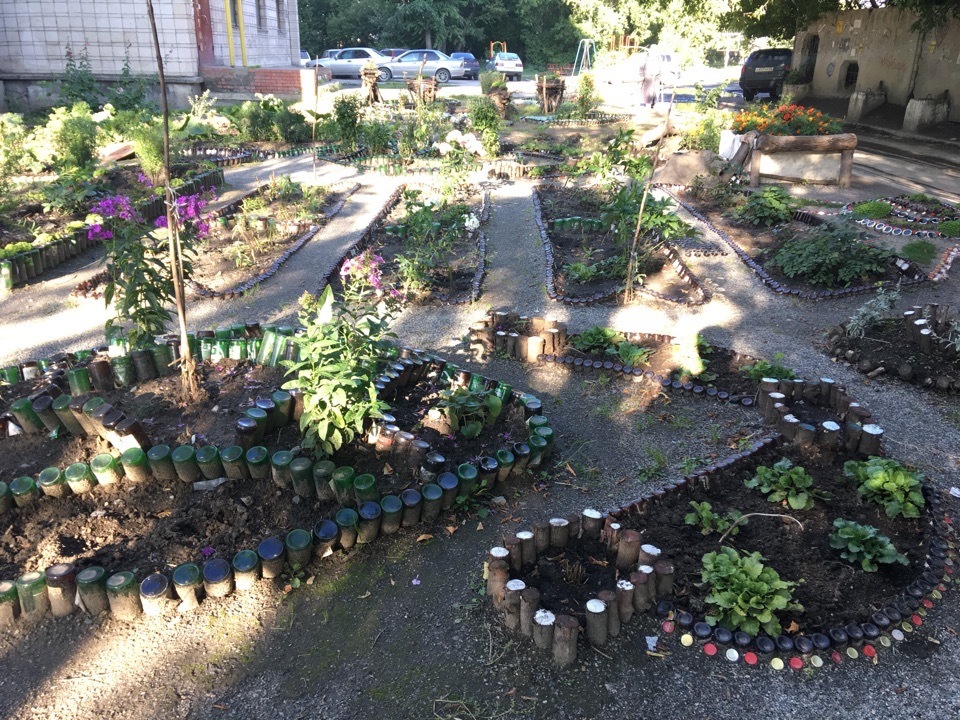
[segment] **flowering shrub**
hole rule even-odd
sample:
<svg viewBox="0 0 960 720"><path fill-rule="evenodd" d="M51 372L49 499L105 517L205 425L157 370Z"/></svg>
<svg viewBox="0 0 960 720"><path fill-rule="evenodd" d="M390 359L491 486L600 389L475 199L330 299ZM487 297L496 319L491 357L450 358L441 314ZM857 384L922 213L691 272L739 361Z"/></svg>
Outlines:
<svg viewBox="0 0 960 720"><path fill-rule="evenodd" d="M774 135L798 135L802 136L835 134L842 131L841 121L818 110L794 104L773 106L766 104L737 113L733 120L732 130L739 135L754 130Z"/></svg>
<svg viewBox="0 0 960 720"><path fill-rule="evenodd" d="M202 216L202 210L208 203L200 192L189 196L180 196L175 199L175 210L174 214L177 219L181 236L187 235L192 239L203 239L209 234L210 228L209 224ZM166 215L161 215L154 222L154 226L158 228L166 228L168 224Z"/></svg>
<svg viewBox="0 0 960 720"><path fill-rule="evenodd" d="M462 162L469 159L472 154L480 157L484 155L484 148L482 142L472 133L463 134L458 130L451 130L442 142L434 143L434 146L445 160L450 160Z"/></svg>

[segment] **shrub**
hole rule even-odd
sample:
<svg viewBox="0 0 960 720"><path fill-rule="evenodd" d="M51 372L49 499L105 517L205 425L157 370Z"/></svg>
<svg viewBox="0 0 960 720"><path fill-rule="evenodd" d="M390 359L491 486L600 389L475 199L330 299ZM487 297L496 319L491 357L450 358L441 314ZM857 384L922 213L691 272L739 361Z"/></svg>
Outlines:
<svg viewBox="0 0 960 720"><path fill-rule="evenodd" d="M69 103L83 102L95 107L99 102L99 93L96 81L92 72L88 52L85 47L79 51L74 51L71 44L67 44L65 50L65 61L64 74L60 84L60 98Z"/></svg>
<svg viewBox="0 0 960 720"><path fill-rule="evenodd" d="M360 115L361 101L359 97L354 95L339 95L334 102L334 120L340 142L351 148L355 148L360 135Z"/></svg>
<svg viewBox="0 0 960 720"><path fill-rule="evenodd" d="M709 150L715 153L719 151L721 132L727 124L722 117L718 117L713 113L709 113L700 117L694 126L683 133L680 144L681 148L689 150Z"/></svg>
<svg viewBox="0 0 960 720"><path fill-rule="evenodd" d="M481 91L485 96L492 89L500 87L506 87L506 83L504 79L503 74L495 71L485 71L480 73L479 79Z"/></svg>
<svg viewBox="0 0 960 720"><path fill-rule="evenodd" d="M311 137L311 127L302 114L293 111L281 100L271 95L258 95L256 101L247 101L238 106L225 109L224 112L238 130L242 140L249 141L276 141L296 143L308 141Z"/></svg>
<svg viewBox="0 0 960 720"><path fill-rule="evenodd" d="M12 176L19 174L27 167L30 156L27 146L28 132L20 116L13 114L0 114L0 192L4 189Z"/></svg>
<svg viewBox="0 0 960 720"><path fill-rule="evenodd" d="M924 240L916 240L905 244L898 253L905 258L920 265L926 265L932 262L936 256L936 246L931 242Z"/></svg>
<svg viewBox="0 0 960 720"><path fill-rule="evenodd" d="M900 300L900 288L899 284L893 289L880 288L875 296L862 305L848 321L846 325L846 334L851 337L858 338L863 338L867 330L880 321L885 313L889 312Z"/></svg>
<svg viewBox="0 0 960 720"><path fill-rule="evenodd" d="M389 149L392 138L392 128L385 123L374 120L363 122L360 127L360 135L364 144L372 154L383 154Z"/></svg>
<svg viewBox="0 0 960 720"><path fill-rule="evenodd" d="M746 488L755 488L766 495L768 502L777 503L786 503L791 510L809 510L813 508L815 497L823 497L823 493L813 488L813 479L802 467L796 466L787 458L783 458L771 467L763 466L758 467L755 476L744 481Z"/></svg>
<svg viewBox="0 0 960 720"><path fill-rule="evenodd" d="M607 348L615 346L621 342L625 341L625 337L620 333L610 328L599 326L594 326L576 335L571 338L571 344L577 349L584 353L599 352L605 352Z"/></svg>
<svg viewBox="0 0 960 720"><path fill-rule="evenodd" d="M304 395L304 411L299 423L303 435L302 446L317 455L330 455L361 433L367 421L382 414L388 406L378 398L375 383L381 357L389 350L391 312L362 293L352 307L334 299L332 288L328 285L316 301L307 295L299 318L306 332L297 338L299 361L284 361L289 379L284 385L284 389L299 389Z"/></svg>
<svg viewBox="0 0 960 720"><path fill-rule="evenodd" d="M617 358L626 366L638 367L647 364L655 351L651 348L637 345L627 341L622 341L614 347L607 347L606 354L614 356Z"/></svg>
<svg viewBox="0 0 960 720"><path fill-rule="evenodd" d="M793 104L782 104L774 106L765 104L739 112L733 119L732 128L735 133L742 134L752 130L777 135L822 135L839 133L843 128L840 120L824 114L818 110Z"/></svg>
<svg viewBox="0 0 960 720"><path fill-rule="evenodd" d="M801 278L811 283L831 287L848 285L854 281L868 282L872 276L882 274L888 267L891 254L886 248L876 247L860 242L861 234L853 223L841 221L830 221L819 227L810 238L793 238L786 241L773 257L772 264L780 268L785 275L791 278Z"/></svg>
<svg viewBox="0 0 960 720"><path fill-rule="evenodd" d="M732 630L741 630L755 636L761 629L771 636L777 636L782 632L777 613L784 610L803 610L802 606L793 602L792 593L795 583L781 580L777 572L763 564L763 557L757 552L742 556L733 548L723 547L716 552L706 554L703 558L702 580L710 590L705 600L711 611L705 619L711 626L720 625Z"/></svg>
<svg viewBox="0 0 960 720"><path fill-rule="evenodd" d="M746 202L743 206L734 211L734 215L738 218L750 222L753 226L763 225L767 227L788 222L793 216L793 201L789 193L778 186L767 186L762 189L751 193Z"/></svg>
<svg viewBox="0 0 960 720"><path fill-rule="evenodd" d="M855 217L860 218L878 219L887 217L891 214L892 210L891 206L887 203L879 200L874 200L855 204L852 209L852 212Z"/></svg>
<svg viewBox="0 0 960 720"><path fill-rule="evenodd" d="M893 563L908 564L907 558L898 552L888 537L880 534L876 527L861 525L853 521L837 518L833 524L835 529L829 539L832 548L841 550L841 557L854 563L858 563L865 572L876 572L879 564L889 564Z"/></svg>
<svg viewBox="0 0 960 720"><path fill-rule="evenodd" d="M493 101L487 95L472 99L469 108L469 116L472 127L480 136L486 154L490 157L496 157L500 151L499 133L502 125L502 120Z"/></svg>
<svg viewBox="0 0 960 720"><path fill-rule="evenodd" d="M600 106L600 99L597 94L593 77L591 73L584 73L579 78L578 92L575 98L574 102L576 109L576 116L580 119L586 118Z"/></svg>
<svg viewBox="0 0 960 720"><path fill-rule="evenodd" d="M888 517L918 518L925 503L922 492L922 474L909 470L896 461L871 455L867 461L847 461L844 465L844 476L855 480L857 484L857 493L866 501L882 505Z"/></svg>
<svg viewBox="0 0 960 720"><path fill-rule="evenodd" d="M77 102L69 109L62 107L55 109L51 115L44 130L56 159L56 163L61 169L82 168L92 164L95 158L97 143L97 125L92 117L89 105L84 102Z"/></svg>
<svg viewBox="0 0 960 720"><path fill-rule="evenodd" d="M948 237L960 237L960 219L956 220L951 220L940 223L937 227L938 231Z"/></svg>
<svg viewBox="0 0 960 720"><path fill-rule="evenodd" d="M142 124L127 132L137 157L140 162L143 171L156 186L160 182L164 169L164 142L162 126L155 124Z"/></svg>

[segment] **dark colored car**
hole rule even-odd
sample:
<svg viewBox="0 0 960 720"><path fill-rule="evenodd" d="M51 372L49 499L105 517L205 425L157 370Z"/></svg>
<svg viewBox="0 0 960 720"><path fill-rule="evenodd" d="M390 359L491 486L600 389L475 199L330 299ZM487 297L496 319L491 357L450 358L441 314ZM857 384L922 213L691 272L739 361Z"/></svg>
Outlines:
<svg viewBox="0 0 960 720"><path fill-rule="evenodd" d="M752 101L758 92L769 93L773 99L779 99L787 73L791 68L793 53L791 49L765 49L757 50L751 53L742 67L739 82L745 101Z"/></svg>
<svg viewBox="0 0 960 720"><path fill-rule="evenodd" d="M464 78L470 80L477 80L479 77L480 67L480 63L471 52L455 52L450 55L454 59L463 59L465 72Z"/></svg>

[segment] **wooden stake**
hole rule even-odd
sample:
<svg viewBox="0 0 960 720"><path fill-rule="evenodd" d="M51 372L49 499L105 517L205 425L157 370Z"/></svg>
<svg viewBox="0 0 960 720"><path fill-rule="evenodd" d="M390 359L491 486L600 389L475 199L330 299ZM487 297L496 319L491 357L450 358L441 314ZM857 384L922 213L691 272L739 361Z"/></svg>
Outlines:
<svg viewBox="0 0 960 720"><path fill-rule="evenodd" d="M661 551L659 548L651 544L642 544L640 548L638 559L639 565L645 565L652 566L660 559Z"/></svg>
<svg viewBox="0 0 960 720"><path fill-rule="evenodd" d="M621 535L617 553L616 564L617 569L622 573L629 572L637 565L639 557L641 536L636 530L624 530Z"/></svg>
<svg viewBox="0 0 960 720"><path fill-rule="evenodd" d="M590 599L586 604L586 635L589 642L596 647L601 647L606 643L608 632L608 611L606 603L599 599Z"/></svg>
<svg viewBox="0 0 960 720"><path fill-rule="evenodd" d="M544 609L539 609L534 615L532 635L535 646L542 650L552 650L554 638L554 629L556 617L552 612Z"/></svg>
<svg viewBox="0 0 960 720"><path fill-rule="evenodd" d="M577 619L569 615L561 614L555 618L552 649L554 662L561 667L571 666L577 659L577 644L579 625Z"/></svg>
<svg viewBox="0 0 960 720"><path fill-rule="evenodd" d="M568 521L568 539L571 540L579 538L581 534L580 514L575 512L566 516L566 520Z"/></svg>
<svg viewBox="0 0 960 720"><path fill-rule="evenodd" d="M558 548L566 548L569 537L569 521L563 518L554 518L549 521L550 531L550 546Z"/></svg>
<svg viewBox="0 0 960 720"><path fill-rule="evenodd" d="M537 555L541 554L547 550L550 545L550 541L551 529L549 523L536 523L533 528L534 536L534 545Z"/></svg>
<svg viewBox="0 0 960 720"><path fill-rule="evenodd" d="M488 564L486 593L492 600L496 608L502 610L504 602L506 585L509 580L509 566L507 562L503 560L494 560Z"/></svg>
<svg viewBox="0 0 960 720"><path fill-rule="evenodd" d="M827 450L834 451L839 445L839 436L840 428L839 424L833 421L825 421L820 425L819 432L820 446Z"/></svg>
<svg viewBox="0 0 960 720"><path fill-rule="evenodd" d="M533 622L534 616L539 608L540 593L538 589L533 587L527 587L520 592L520 631L523 636L528 637L533 637Z"/></svg>
<svg viewBox="0 0 960 720"><path fill-rule="evenodd" d="M503 608L504 612L504 622L508 630L514 631L518 631L520 626L520 612L521 592L527 587L523 580L513 579L506 582Z"/></svg>
<svg viewBox="0 0 960 720"><path fill-rule="evenodd" d="M538 358L544 353L544 339L539 335L534 335L527 338L527 361L531 363L536 363Z"/></svg>
<svg viewBox="0 0 960 720"><path fill-rule="evenodd" d="M673 563L665 559L663 559L656 562L654 567L655 575L655 586L656 598L663 599L670 597L673 593L674 574L675 570Z"/></svg>
<svg viewBox="0 0 960 720"><path fill-rule="evenodd" d="M517 357L517 348L519 337L518 333L514 332L508 332L506 340L506 350L508 357L513 358Z"/></svg>
<svg viewBox="0 0 960 720"><path fill-rule="evenodd" d="M651 587L650 578L653 572L653 568L648 566L640 566L641 568L631 574L629 579L634 586L633 604L634 610L638 613L642 613L648 610L652 606L651 597L651 593L656 591Z"/></svg>
<svg viewBox="0 0 960 720"><path fill-rule="evenodd" d="M882 440L884 432L882 427L876 424L871 423L863 426L857 451L861 454L866 456L877 455L881 453Z"/></svg>
<svg viewBox="0 0 960 720"><path fill-rule="evenodd" d="M628 580L622 579L618 581L616 590L617 600L618 615L622 623L627 623L631 620L634 613L634 596L635 586Z"/></svg>
<svg viewBox="0 0 960 720"><path fill-rule="evenodd" d="M616 591L610 590L604 590L599 593L598 597L605 605L607 609L607 617L608 623L607 628L607 632L610 637L616 637L620 634L621 624L618 608Z"/></svg>
<svg viewBox="0 0 960 720"><path fill-rule="evenodd" d="M593 540L599 540L601 532L603 529L604 521L603 514L596 510L591 508L585 508L581 514L581 519L582 533L584 537Z"/></svg>
<svg viewBox="0 0 960 720"><path fill-rule="evenodd" d="M501 546L495 546L488 551L487 561L490 563L497 560L501 560L509 562L510 551L506 548Z"/></svg>
<svg viewBox="0 0 960 720"><path fill-rule="evenodd" d="M609 515L606 519L606 525L601 540L606 543L608 550L611 554L617 554L622 532L622 527L620 523L611 521Z"/></svg>
<svg viewBox="0 0 960 720"><path fill-rule="evenodd" d="M522 560L520 542L520 540L517 536L514 535L508 536L504 539L504 546L509 552L509 559L511 568L516 571L520 571L522 564Z"/></svg>
<svg viewBox="0 0 960 720"><path fill-rule="evenodd" d="M524 566L532 564L536 562L537 556L534 533L530 531L518 531L515 536L520 540L521 556L521 562Z"/></svg>

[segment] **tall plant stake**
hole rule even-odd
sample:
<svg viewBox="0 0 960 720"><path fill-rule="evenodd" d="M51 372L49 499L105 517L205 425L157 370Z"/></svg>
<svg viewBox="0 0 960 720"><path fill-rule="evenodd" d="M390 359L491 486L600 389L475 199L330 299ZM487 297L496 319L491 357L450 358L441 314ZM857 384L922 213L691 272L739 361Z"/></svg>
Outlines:
<svg viewBox="0 0 960 720"><path fill-rule="evenodd" d="M196 375L196 365L192 355L187 333L181 238L174 195L170 183L170 143L169 112L163 62L158 36L152 0L146 0L147 10L150 23L157 63L160 92L161 109L163 120L163 168L162 179L164 184L167 227L169 238L168 259L174 291L175 304L180 330L180 348L181 394L184 402L191 402L197 399L199 393Z"/></svg>
<svg viewBox="0 0 960 720"><path fill-rule="evenodd" d="M634 278L636 274L637 248L642 230L642 224L646 203L658 165L661 147L668 133L671 114L675 99L675 88L674 86L665 121L664 131L661 135L656 146L650 175L645 185L629 257L625 290L625 300L631 302L634 298Z"/></svg>

